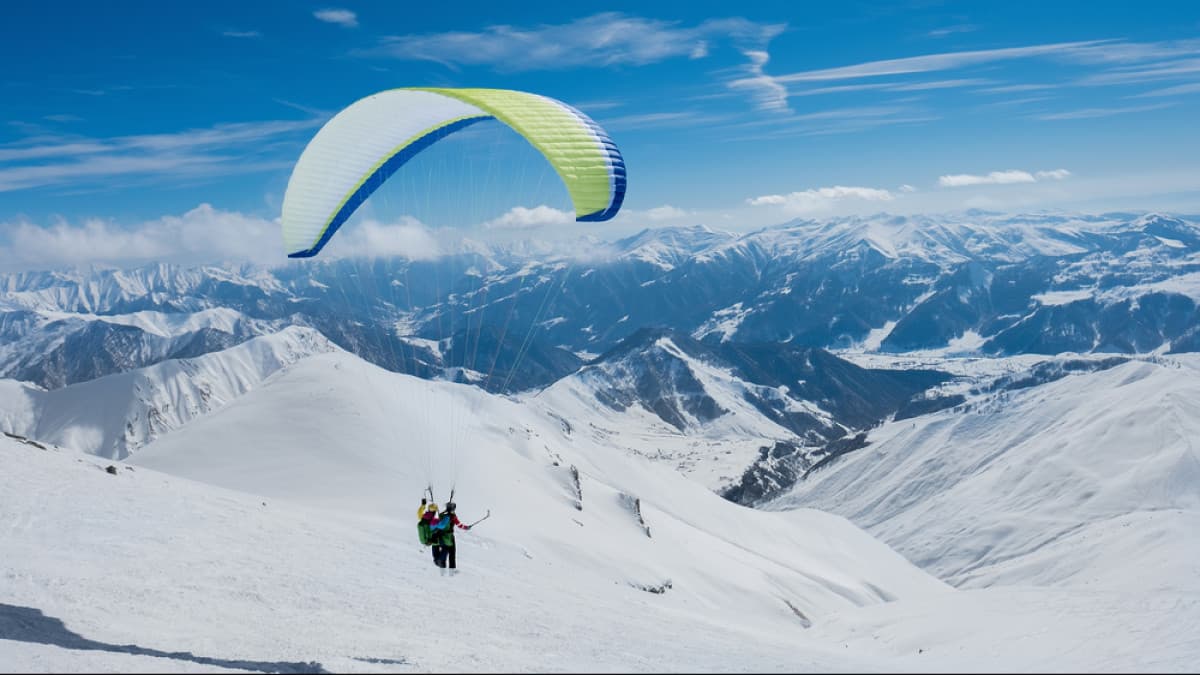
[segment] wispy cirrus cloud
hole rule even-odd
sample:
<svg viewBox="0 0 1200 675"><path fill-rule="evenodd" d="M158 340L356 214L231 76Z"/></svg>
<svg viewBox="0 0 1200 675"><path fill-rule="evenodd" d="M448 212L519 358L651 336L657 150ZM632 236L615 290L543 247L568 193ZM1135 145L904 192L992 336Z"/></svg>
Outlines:
<svg viewBox="0 0 1200 675"><path fill-rule="evenodd" d="M1048 120L1067 120L1096 118L1150 111L1170 107L1173 103L1164 103L1151 105L1119 107L1093 108L1087 108L1054 113L1036 114L1035 119Z"/></svg>
<svg viewBox="0 0 1200 675"><path fill-rule="evenodd" d="M313 12L313 16L317 19L323 22L339 25L348 28L353 28L358 26L358 19L356 13L350 10L339 8L325 8Z"/></svg>
<svg viewBox="0 0 1200 675"><path fill-rule="evenodd" d="M612 100L597 100L593 101L586 101L572 104L580 110L586 112L602 110L607 110L622 107L626 104L622 101Z"/></svg>
<svg viewBox="0 0 1200 675"><path fill-rule="evenodd" d="M983 88L977 91L984 93L996 93L1000 94L1015 93L1021 93L1033 91L1039 91L1048 89L1052 89L1060 85L1056 85L1041 83L1026 83L1022 84L1017 84Z"/></svg>
<svg viewBox="0 0 1200 675"><path fill-rule="evenodd" d="M258 38L262 36L262 32L255 30L222 30L222 35L226 37L246 39Z"/></svg>
<svg viewBox="0 0 1200 675"><path fill-rule="evenodd" d="M279 142L302 143L304 133L322 124L324 116L305 119L220 124L209 128L193 129L174 133L148 134L102 138L39 135L19 142L0 145L0 193L26 189L69 184L74 187L103 184L105 180L121 177L141 176L154 180L168 180L182 176L199 176L256 172L284 167L294 161L294 155L272 156L263 150Z"/></svg>
<svg viewBox="0 0 1200 675"><path fill-rule="evenodd" d="M759 47L781 30L781 26L757 23L743 18L711 19L689 27L678 22L643 18L616 12L605 12L561 24L544 24L525 28L506 25L490 26L481 31L458 31L385 37L372 47L354 51L359 56L438 62L453 67L465 65L489 66L502 71L556 70L579 67L603 67L617 65L644 65L672 58L700 59L708 56L713 42L725 42L748 48Z"/></svg>
<svg viewBox="0 0 1200 675"><path fill-rule="evenodd" d="M77 115L69 114L54 114L43 116L43 119L50 121L61 123L82 122L84 118Z"/></svg>
<svg viewBox="0 0 1200 675"><path fill-rule="evenodd" d="M759 58L744 70L744 75L726 83L730 89L756 92L758 107L765 110L786 110L790 97L863 91L916 91L974 86L994 83L974 77L950 78L928 82L872 82L881 78L904 78L929 73L959 71L1022 60L1040 60L1082 71L1055 83L1011 84L978 89L982 93L1002 94L1070 86L1120 85L1193 76L1200 68L1200 40L1188 40L1139 43L1122 40L1097 40L1053 43L994 49L958 51L864 62L841 66L778 74L766 73L767 58Z"/></svg>
<svg viewBox="0 0 1200 675"><path fill-rule="evenodd" d="M776 80L781 83L833 81L950 70L994 62L1070 53L1074 50L1097 45L1103 41L1082 41L985 50L962 51L866 62L846 66L798 72L775 76Z"/></svg>
<svg viewBox="0 0 1200 675"><path fill-rule="evenodd" d="M1056 169L1054 170L1031 172L1020 170L1013 170L995 171L981 175L967 174L945 175L939 177L938 184L943 187L959 187L985 185L1001 185L1027 183L1035 183L1041 180L1064 180L1072 174L1066 169Z"/></svg>
<svg viewBox="0 0 1200 675"><path fill-rule="evenodd" d="M891 201L896 198L889 190L865 187L843 186L832 186L798 191L786 194L764 195L747 199L746 203L751 206L762 206L777 207L791 214L819 213L833 210L840 202L853 201Z"/></svg>
<svg viewBox="0 0 1200 675"><path fill-rule="evenodd" d="M1133 98L1173 97L1200 93L1200 82L1193 82L1191 83L1157 89L1132 96Z"/></svg>
<svg viewBox="0 0 1200 675"><path fill-rule="evenodd" d="M727 115L708 114L695 111L667 111L650 113L625 115L613 117L602 118L598 120L606 130L628 130L651 129L669 127L683 127L714 123L728 119Z"/></svg>
<svg viewBox="0 0 1200 675"><path fill-rule="evenodd" d="M1084 86L1106 86L1145 83L1187 77L1193 77L1200 72L1200 58L1187 58L1153 62L1139 67L1120 67L1081 78L1075 83ZM1194 52L1200 54L1200 47Z"/></svg>
<svg viewBox="0 0 1200 675"><path fill-rule="evenodd" d="M739 133L732 138L736 140L764 140L793 136L809 136L851 133L895 125L922 123L937 120L938 116L912 104L899 105L875 105L835 108L799 114L789 110L787 113L730 125L729 129Z"/></svg>
<svg viewBox="0 0 1200 675"><path fill-rule="evenodd" d="M821 95L840 94L864 91L899 92L915 92L958 88L988 84L992 81L980 78L961 78L955 79L906 82L863 83L822 87L816 87L792 90L783 89L787 97L803 97Z"/></svg>
<svg viewBox="0 0 1200 675"><path fill-rule="evenodd" d="M789 109L787 88L773 77L764 72L764 68L769 59L769 53L765 50L750 50L745 53L751 61L745 68L747 75L731 81L728 85L730 89L745 91L755 100L759 109L774 111L785 111Z"/></svg>
<svg viewBox="0 0 1200 675"><path fill-rule="evenodd" d="M978 78L961 78L956 79L916 82L893 85L887 88L888 91L904 92L905 91L924 91L942 89L960 88L964 87L981 85L990 83L990 80Z"/></svg>
<svg viewBox="0 0 1200 675"><path fill-rule="evenodd" d="M972 32L979 30L977 26L970 24L957 24L935 29L928 31L927 36L937 38L946 37L950 35Z"/></svg>

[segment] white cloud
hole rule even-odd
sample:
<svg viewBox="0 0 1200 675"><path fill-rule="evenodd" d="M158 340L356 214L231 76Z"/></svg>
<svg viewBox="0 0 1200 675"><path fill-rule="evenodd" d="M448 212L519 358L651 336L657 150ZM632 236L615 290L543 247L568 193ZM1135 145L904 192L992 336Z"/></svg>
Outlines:
<svg viewBox="0 0 1200 675"><path fill-rule="evenodd" d="M765 72L766 58L753 58L751 64L743 69L744 76L727 83L730 88L754 93L762 109L786 110L789 96L835 93L859 90L914 91L984 84L979 80L966 78L923 83L850 84L789 92L787 86L798 83L811 84L957 70L1013 60L1040 59L1083 66L1110 67L1107 71L1091 74L1074 82L1081 85L1117 84L1185 76L1200 70L1200 59L1182 57L1200 55L1200 40L1139 43L1116 40L1095 40L1044 44L996 49L950 52L872 61L842 66L774 75ZM1059 85L1037 84L1002 86L984 90L989 93L1005 93L1046 88Z"/></svg>
<svg viewBox="0 0 1200 675"><path fill-rule="evenodd" d="M257 38L262 36L261 32L256 30L245 31L231 30L222 31L223 36L234 38Z"/></svg>
<svg viewBox="0 0 1200 675"><path fill-rule="evenodd" d="M1039 180L1044 179L1063 180L1071 175L1070 171L1063 169L1055 169L1057 170L1042 171L1038 171L1035 175Z"/></svg>
<svg viewBox="0 0 1200 675"><path fill-rule="evenodd" d="M917 191L915 187L908 184L904 184L899 187L899 191L903 193L913 193Z"/></svg>
<svg viewBox="0 0 1200 675"><path fill-rule="evenodd" d="M1086 119L1113 116L1117 115L1150 111L1170 107L1174 103L1163 103L1153 105L1107 108L1089 108L1063 112L1037 115L1036 119L1047 120L1063 120Z"/></svg>
<svg viewBox="0 0 1200 675"><path fill-rule="evenodd" d="M47 226L24 222L6 224L0 229L8 231L7 243L0 244L0 264L9 269L53 268L72 265L142 263L158 261L181 262L213 262L227 260L262 262L282 261L285 257L277 224L261 218L216 209L206 203L180 216L168 216L126 227L102 219L89 219L79 223L59 221Z"/></svg>
<svg viewBox="0 0 1200 675"><path fill-rule="evenodd" d="M350 10L335 8L320 9L313 13L314 17L321 21L340 25L344 27L351 28L359 26L356 13Z"/></svg>
<svg viewBox="0 0 1200 675"><path fill-rule="evenodd" d="M657 222L681 218L688 216L689 212L683 209L669 205L658 206L645 211L645 217L649 220Z"/></svg>
<svg viewBox="0 0 1200 675"><path fill-rule="evenodd" d="M600 119L603 128L607 130L635 130L655 128L692 126L720 121L727 118L725 116L701 114L694 111L672 111L663 112L627 115Z"/></svg>
<svg viewBox="0 0 1200 675"><path fill-rule="evenodd" d="M747 48L760 47L783 28L738 18L714 19L688 27L675 22L629 16L618 12L605 12L566 23L521 28L507 25L490 26L481 31L456 31L418 35L388 36L372 48L356 51L357 55L412 60L426 60L451 65L489 65L501 70L514 71L621 65L643 65L677 57L697 59L708 55L713 41L726 41Z"/></svg>
<svg viewBox="0 0 1200 675"><path fill-rule="evenodd" d="M737 131L746 130L745 134L738 136L738 140L750 140L761 141L790 136L850 133L892 125L921 123L940 119L935 115L927 114L922 108L902 106L861 106L857 107L830 109L810 113L766 116L743 123L728 125L729 129Z"/></svg>
<svg viewBox="0 0 1200 675"><path fill-rule="evenodd" d="M235 263L281 264L287 262L278 221L216 208L208 204L201 205L181 215L170 215L129 225L93 218L74 223L62 220L44 226L26 221L0 224L0 232L8 234L0 238L0 271L96 265L135 265L161 261L184 264ZM371 220L351 223L342 228L321 253L321 257L378 256L402 255L412 258L436 257L441 249L431 230L415 219L406 217L396 223L386 224Z"/></svg>
<svg viewBox="0 0 1200 675"><path fill-rule="evenodd" d="M1023 47L956 52L874 61L839 67L799 72L777 76L776 80L782 83L841 80L948 70L1000 61L1070 53L1075 50L1100 44L1101 40L1078 42L1056 43Z"/></svg>
<svg viewBox="0 0 1200 675"><path fill-rule="evenodd" d="M1200 82L1195 82L1186 84L1157 89L1139 94L1133 98L1158 97L1164 97L1200 93Z"/></svg>
<svg viewBox="0 0 1200 675"><path fill-rule="evenodd" d="M889 190L861 187L833 186L794 192L784 195L766 195L747 199L746 203L752 206L777 206L790 213L813 213L831 210L837 203L849 200L878 201L890 201L895 198Z"/></svg>
<svg viewBox="0 0 1200 675"><path fill-rule="evenodd" d="M888 91L895 91L899 92L910 91L920 91L956 88L986 84L990 83L989 80L977 78L964 78L962 79L955 79L919 82L889 86L885 89Z"/></svg>
<svg viewBox="0 0 1200 675"><path fill-rule="evenodd" d="M778 82L775 78L765 73L763 68L769 59L769 53L764 50L749 50L743 53L750 59L750 64L745 69L750 75L734 80L727 85L733 90L747 90L755 99L758 108L775 111L788 111L788 92L786 87Z"/></svg>
<svg viewBox="0 0 1200 675"><path fill-rule="evenodd" d="M977 91L987 93L1019 93L1033 91L1039 91L1054 88L1059 85L1030 83L1026 84L1005 85L981 89Z"/></svg>
<svg viewBox="0 0 1200 675"><path fill-rule="evenodd" d="M395 223L383 223L370 219L348 225L339 230L320 255L326 257L378 257L401 256L413 259L431 259L441 255L442 248L432 230L415 218L405 216Z"/></svg>
<svg viewBox="0 0 1200 675"><path fill-rule="evenodd" d="M994 171L984 175L963 174L951 175L944 175L939 177L939 185L943 187L958 187L982 185L996 185L1030 183L1035 183L1044 180L1063 180L1070 176L1071 172L1065 169L1032 172L1017 170Z"/></svg>
<svg viewBox="0 0 1200 675"><path fill-rule="evenodd" d="M957 187L992 184L1034 183L1037 179L1031 174L1025 171L1017 170L1008 170L1004 171L994 171L984 175L959 174L955 175L944 175L939 177L939 184L943 187Z"/></svg>
<svg viewBox="0 0 1200 675"><path fill-rule="evenodd" d="M532 229L549 225L559 225L574 222L574 214L545 205L540 205L533 208L518 206L499 217L484 223L484 229Z"/></svg>
<svg viewBox="0 0 1200 675"><path fill-rule="evenodd" d="M976 26L969 24L958 24L928 31L927 36L932 37L939 38L954 34L970 32L977 30Z"/></svg>

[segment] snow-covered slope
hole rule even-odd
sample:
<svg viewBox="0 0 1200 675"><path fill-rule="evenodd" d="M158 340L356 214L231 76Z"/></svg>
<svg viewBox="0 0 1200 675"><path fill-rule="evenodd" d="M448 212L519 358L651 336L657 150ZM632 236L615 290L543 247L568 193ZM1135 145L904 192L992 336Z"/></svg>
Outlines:
<svg viewBox="0 0 1200 675"><path fill-rule="evenodd" d="M815 507L843 514L941 578L965 588L1014 583L1087 585L1094 588L1200 590L1200 392L1200 360L1185 355L1152 361L1136 360L1103 370L1070 375L1044 385L981 394L952 409L888 424L870 433L870 445L809 476L770 508Z"/></svg>
<svg viewBox="0 0 1200 675"><path fill-rule="evenodd" d="M106 474L108 461L0 437L0 461L10 470L0 497L0 579L0 662L17 671L493 672L558 671L690 672L1148 670L1188 671L1200 653L1198 596L1017 589L953 591L925 575L843 519L807 509L767 514L730 504L667 470L607 448L596 431L566 430L558 420L474 389L390 375L337 351L302 360L220 410L171 433ZM459 512L469 521L490 505L492 517L458 537L460 575L439 577L414 535L413 514L422 482L421 442L457 452ZM452 467L439 460L431 466L441 494ZM571 464L581 475L582 497L571 481ZM621 494L641 496L637 512Z"/></svg>
<svg viewBox="0 0 1200 675"><path fill-rule="evenodd" d="M253 672L658 671L755 668L780 671L864 668L866 661L847 656L841 646L804 640L805 628L783 603L770 617L728 612L699 599L681 578L664 594L649 593L602 576L584 562L579 537L560 546L581 558L580 564L563 565L526 538L510 539L482 526L459 536L459 577L438 577L410 522L415 504L399 499L389 519L330 512L286 501L235 492L120 463L116 475L108 475L96 459L24 445L0 435L0 461L13 468L0 492L0 537L4 541L0 573L0 664L16 672L227 672ZM501 506L486 525L523 519ZM854 531L843 521L829 516L835 530ZM888 551L860 534L871 552ZM635 570L609 570L636 579Z"/></svg>
<svg viewBox="0 0 1200 675"><path fill-rule="evenodd" d="M682 608L695 604L776 620L797 621L788 602L811 621L829 611L939 590L940 585L840 518L809 510L783 515L758 512L733 505L671 470L605 446L602 434L566 430L559 419L468 386L426 381L384 371L339 351L302 360L225 407L157 440L130 459L138 466L312 506L399 520L408 539L415 539L413 511L424 487L431 483L442 500L453 485L462 516L469 522L490 508L493 516L479 532L497 552L612 584L654 587L671 582L666 604Z"/></svg>
<svg viewBox="0 0 1200 675"><path fill-rule="evenodd" d="M150 367L109 376L49 391L13 380L0 380L0 430L111 458L123 458L167 432L224 405L253 388L281 368L313 354L337 350L325 337L310 328L292 327L271 335L250 340L229 349L192 358L166 361Z"/></svg>

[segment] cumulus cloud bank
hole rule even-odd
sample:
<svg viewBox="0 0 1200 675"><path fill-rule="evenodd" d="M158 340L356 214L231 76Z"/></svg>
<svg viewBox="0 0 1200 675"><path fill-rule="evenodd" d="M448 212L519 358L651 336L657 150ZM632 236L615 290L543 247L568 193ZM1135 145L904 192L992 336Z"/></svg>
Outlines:
<svg viewBox="0 0 1200 675"><path fill-rule="evenodd" d="M0 231L8 234L0 240L0 271L12 271L94 265L132 265L162 262L201 264L224 262L247 262L268 265L286 262L279 225L273 220L215 208L207 203L180 215L170 215L131 225L123 225L107 220L93 218L74 223L62 220L46 225L25 221L0 224ZM426 258L438 255L441 249L431 230L411 217L387 224L367 220L344 228L321 255L325 257L400 255L412 258Z"/></svg>

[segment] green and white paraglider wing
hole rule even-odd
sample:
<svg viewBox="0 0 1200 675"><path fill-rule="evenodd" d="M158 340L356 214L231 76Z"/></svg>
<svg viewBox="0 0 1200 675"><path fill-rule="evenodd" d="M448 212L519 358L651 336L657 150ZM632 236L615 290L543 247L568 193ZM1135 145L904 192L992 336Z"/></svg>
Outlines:
<svg viewBox="0 0 1200 675"><path fill-rule="evenodd" d="M598 125L580 111L554 99L525 92L491 89L410 88L383 91L355 102L328 121L311 140L294 167L283 202L282 225L284 242L289 258L314 257L362 203L410 158L439 140L474 123L494 118L508 125L540 151L561 178L572 201L578 221L601 221L611 219L621 207L625 191L625 166L618 148Z"/></svg>

